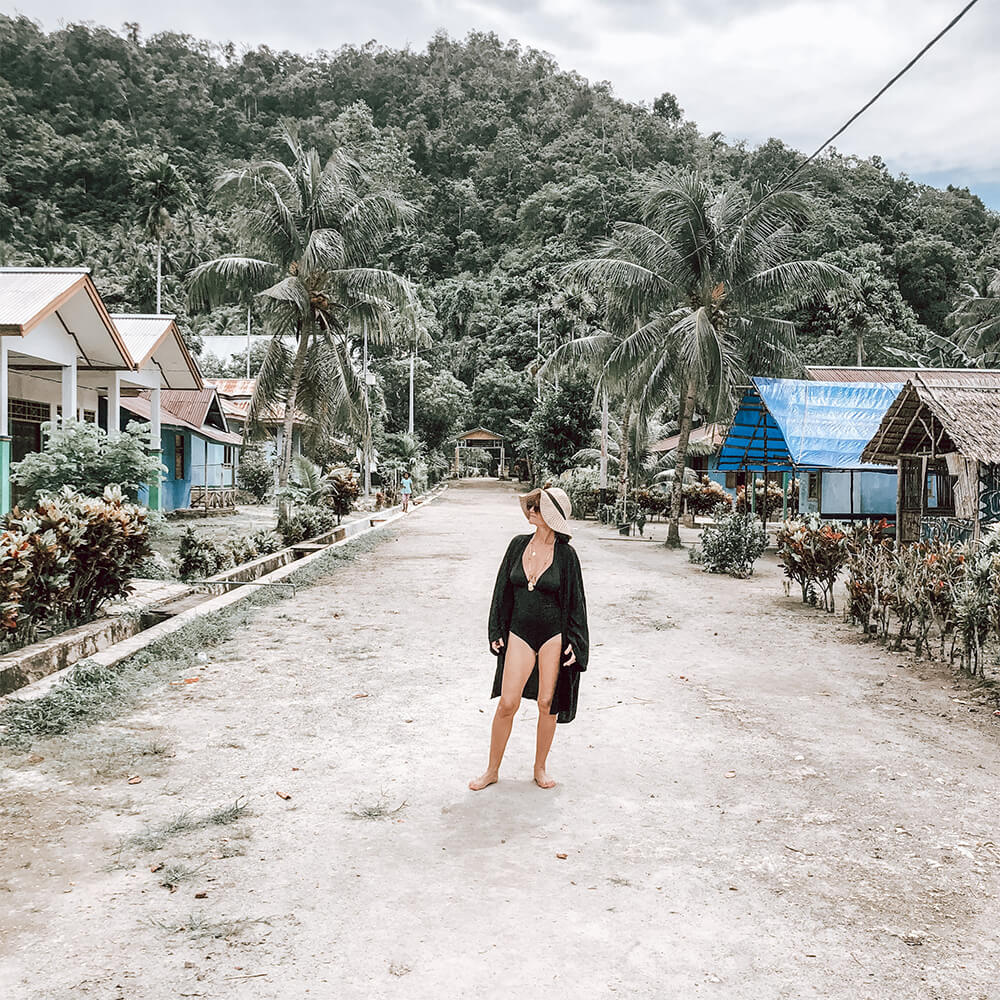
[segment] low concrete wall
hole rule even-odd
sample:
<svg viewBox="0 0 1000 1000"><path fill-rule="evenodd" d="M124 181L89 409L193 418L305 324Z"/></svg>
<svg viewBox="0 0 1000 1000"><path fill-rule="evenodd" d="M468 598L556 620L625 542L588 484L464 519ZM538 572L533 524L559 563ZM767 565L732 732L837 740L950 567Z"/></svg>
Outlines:
<svg viewBox="0 0 1000 1000"><path fill-rule="evenodd" d="M108 618L82 625L53 637L15 651L0 660L0 696L8 694L108 647L136 635L143 629L138 615L115 615Z"/></svg>

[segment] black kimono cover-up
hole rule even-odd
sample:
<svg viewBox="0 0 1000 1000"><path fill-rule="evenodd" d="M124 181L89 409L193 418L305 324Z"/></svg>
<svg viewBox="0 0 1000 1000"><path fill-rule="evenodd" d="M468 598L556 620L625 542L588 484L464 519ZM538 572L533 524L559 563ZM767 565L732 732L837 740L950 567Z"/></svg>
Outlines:
<svg viewBox="0 0 1000 1000"><path fill-rule="evenodd" d="M553 556L560 574L559 602L562 624L562 652L551 712L557 715L557 723L570 723L576 715L580 675L587 667L589 655L589 636L584 589L578 556L567 540L557 535ZM505 656L508 644L514 597L510 574L517 561L522 559L524 551L534 533L514 536L508 547L497 576L489 617L489 635L490 649L498 658L491 697L500 697ZM525 685L523 696L537 700L539 679L537 664ZM564 662L567 643L572 646L576 662L568 667ZM505 643L498 655L493 649L492 644L500 637Z"/></svg>

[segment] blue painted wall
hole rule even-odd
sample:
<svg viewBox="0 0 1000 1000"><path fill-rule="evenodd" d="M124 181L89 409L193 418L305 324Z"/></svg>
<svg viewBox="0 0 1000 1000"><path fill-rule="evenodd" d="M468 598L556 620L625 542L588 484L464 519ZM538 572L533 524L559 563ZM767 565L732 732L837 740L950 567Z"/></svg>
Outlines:
<svg viewBox="0 0 1000 1000"><path fill-rule="evenodd" d="M161 484L162 510L167 511L190 506L192 458L192 435L190 431L170 428L161 428L161 439L162 461L167 470ZM174 475L175 469L175 433L184 437L184 479L176 479ZM148 490L142 487L139 492L139 500L144 503L148 501Z"/></svg>

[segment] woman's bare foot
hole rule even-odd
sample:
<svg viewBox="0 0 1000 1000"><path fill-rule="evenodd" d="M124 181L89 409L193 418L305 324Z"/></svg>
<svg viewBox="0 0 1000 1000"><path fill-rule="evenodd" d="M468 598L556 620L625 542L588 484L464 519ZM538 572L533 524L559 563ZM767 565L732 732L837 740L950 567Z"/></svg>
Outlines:
<svg viewBox="0 0 1000 1000"><path fill-rule="evenodd" d="M498 772L494 771L488 771L479 777L470 781L467 786L472 790L481 790L498 781Z"/></svg>
<svg viewBox="0 0 1000 1000"><path fill-rule="evenodd" d="M536 784L543 789L553 788L556 784L556 782L548 776L544 768L535 767L534 772L534 779Z"/></svg>

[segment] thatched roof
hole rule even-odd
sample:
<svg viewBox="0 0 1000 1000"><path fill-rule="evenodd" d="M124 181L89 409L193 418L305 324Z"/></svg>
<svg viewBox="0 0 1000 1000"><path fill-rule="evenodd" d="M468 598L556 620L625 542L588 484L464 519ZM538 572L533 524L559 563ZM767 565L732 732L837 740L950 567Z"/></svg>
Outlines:
<svg viewBox="0 0 1000 1000"><path fill-rule="evenodd" d="M936 457L955 452L967 458L989 463L1000 463L1000 372L967 370L960 372L928 369L914 373L890 407L862 454L863 461L894 465L899 457L916 455Z"/></svg>

